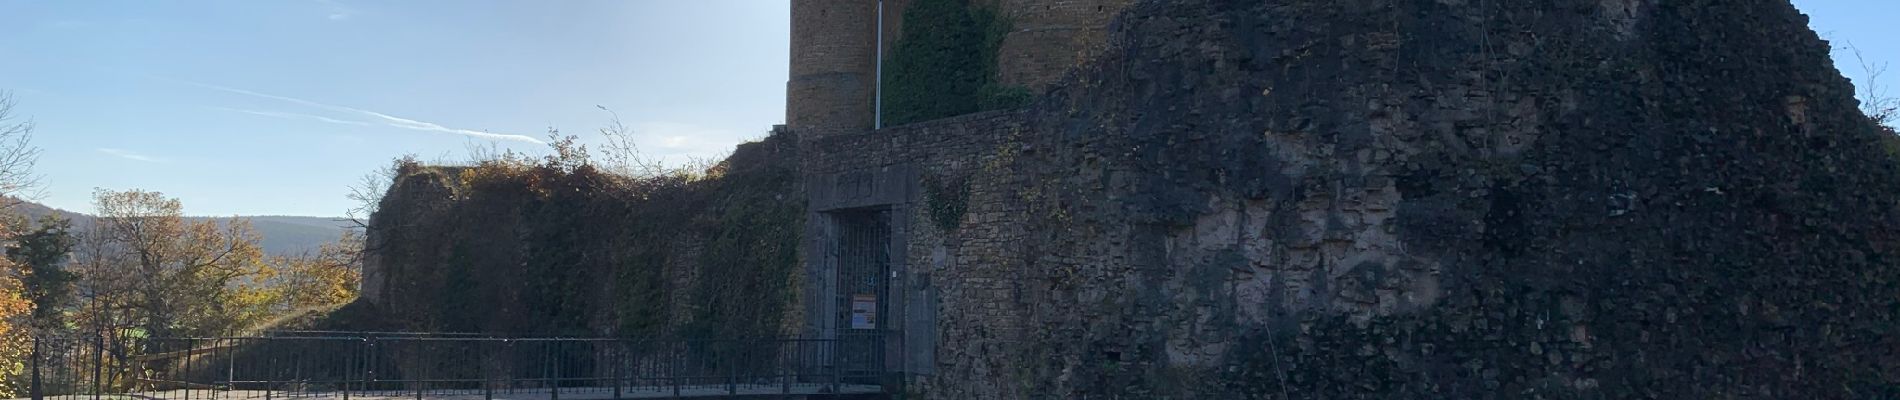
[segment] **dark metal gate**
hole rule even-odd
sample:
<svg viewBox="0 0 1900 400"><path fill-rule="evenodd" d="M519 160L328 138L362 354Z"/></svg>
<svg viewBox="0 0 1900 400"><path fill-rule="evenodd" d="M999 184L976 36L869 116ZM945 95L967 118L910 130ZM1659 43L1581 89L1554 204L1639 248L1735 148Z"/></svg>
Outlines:
<svg viewBox="0 0 1900 400"><path fill-rule="evenodd" d="M890 242L891 238L890 210L862 210L835 214L838 228L837 281L836 305L839 318L835 323L839 330L838 342L839 367L846 375L859 375L863 372L883 370L885 358L882 332L888 330L888 283L891 272Z"/></svg>

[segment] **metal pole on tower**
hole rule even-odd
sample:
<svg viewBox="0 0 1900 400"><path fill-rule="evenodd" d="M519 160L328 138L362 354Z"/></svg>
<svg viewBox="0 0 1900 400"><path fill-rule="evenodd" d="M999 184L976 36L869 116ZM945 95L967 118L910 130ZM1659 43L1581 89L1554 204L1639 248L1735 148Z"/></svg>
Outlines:
<svg viewBox="0 0 1900 400"><path fill-rule="evenodd" d="M883 41L885 10L883 0L879 0L877 4L876 43L876 55L874 76L875 82L874 115L874 129L882 129L882 87L883 83L882 76L883 55L884 47Z"/></svg>

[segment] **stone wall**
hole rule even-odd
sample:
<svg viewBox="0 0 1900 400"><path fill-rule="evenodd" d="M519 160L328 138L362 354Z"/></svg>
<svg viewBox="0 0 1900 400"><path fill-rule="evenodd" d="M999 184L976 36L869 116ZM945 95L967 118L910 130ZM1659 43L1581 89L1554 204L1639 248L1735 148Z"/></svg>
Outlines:
<svg viewBox="0 0 1900 400"><path fill-rule="evenodd" d="M804 213L795 136L777 132L763 141L739 145L733 155L702 177L670 176L636 178L605 173L587 166L567 167L520 161L491 161L465 168L405 164L369 222L365 268L364 309L373 312L370 326L335 327L376 331L469 332L522 336L747 337L794 333L802 317L798 246Z"/></svg>
<svg viewBox="0 0 1900 400"><path fill-rule="evenodd" d="M829 174L906 164L924 164L930 169L951 169L962 170L970 168L981 154L992 151L1019 132L1023 117L1022 111L993 111L887 128L879 131L840 136L811 142L808 148L811 153L802 159L809 174Z"/></svg>
<svg viewBox="0 0 1900 400"><path fill-rule="evenodd" d="M996 9L1012 22L1012 30L1005 38L998 53L998 79L1002 84L1026 86L1038 93L1043 89L1061 79L1063 75L1101 52L1106 43L1110 22L1134 0L977 0Z"/></svg>
<svg viewBox="0 0 1900 400"><path fill-rule="evenodd" d="M889 191L866 202L905 210L904 274L910 390L923 398L1873 398L1900 395L1900 267L1900 176L1818 38L1786 0L1651 2L1579 0L1515 2L1141 1L1109 37L1107 51L1028 110L976 115L808 142L804 169L816 176L875 175Z"/></svg>
<svg viewBox="0 0 1900 400"><path fill-rule="evenodd" d="M808 143L804 165L808 170L805 180L809 200L805 251L809 286L805 298L817 300L832 298L836 273L826 259L829 232L826 211L883 207L894 211L893 262L890 298L893 314L884 319L902 322L879 327L904 350L894 353L893 370L913 374L934 375L939 365L951 365L938 359L942 348L964 345L955 332L944 332L939 310L964 310L964 299L982 299L945 291L990 290L997 286L973 287L960 285L946 288L939 285L964 282L963 274L976 272L949 269L961 255L949 241L955 238L939 228L931 209L953 200L945 198L939 182L972 176L984 168L994 168L1022 128L1023 116L1019 111L988 112L890 128L863 134L839 136ZM807 334L829 336L838 328L830 326L838 310L831 304L807 303ZM984 285L1006 284L998 278ZM971 192L994 189L971 187ZM960 278L945 280L946 273Z"/></svg>

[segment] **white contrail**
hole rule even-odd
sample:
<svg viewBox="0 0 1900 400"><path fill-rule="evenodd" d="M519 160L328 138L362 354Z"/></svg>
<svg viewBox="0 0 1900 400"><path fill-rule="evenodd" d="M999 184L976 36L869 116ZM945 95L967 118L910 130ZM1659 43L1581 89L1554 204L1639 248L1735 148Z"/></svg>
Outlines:
<svg viewBox="0 0 1900 400"><path fill-rule="evenodd" d="M181 81L184 83L214 90L286 102L322 109L371 117L380 120L387 126L405 129L453 134L486 139L515 141L538 144L546 144L540 140L529 136L509 134L500 134L463 129L451 128L433 123L404 118L382 113L350 107L327 104L307 100L203 83Z"/></svg>
<svg viewBox="0 0 1900 400"><path fill-rule="evenodd" d="M164 159L141 154L128 150L113 148L97 148L96 150L103 153L118 157L136 161L156 163L163 163L168 161Z"/></svg>
<svg viewBox="0 0 1900 400"><path fill-rule="evenodd" d="M365 126L371 125L369 123L358 121L344 120L315 115L297 113L240 109L221 107L207 107L211 109L254 115L278 118L291 119L310 119L335 124Z"/></svg>

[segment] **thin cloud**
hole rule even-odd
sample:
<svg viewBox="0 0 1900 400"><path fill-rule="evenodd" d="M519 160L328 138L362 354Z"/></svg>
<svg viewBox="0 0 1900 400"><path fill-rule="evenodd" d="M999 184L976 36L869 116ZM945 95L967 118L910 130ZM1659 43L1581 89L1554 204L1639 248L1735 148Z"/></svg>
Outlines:
<svg viewBox="0 0 1900 400"><path fill-rule="evenodd" d="M69 30L89 28L95 25L93 22L82 20L75 20L68 19L64 20L58 20L42 23L42 26L52 29L63 30Z"/></svg>
<svg viewBox="0 0 1900 400"><path fill-rule="evenodd" d="M702 156L719 154L739 141L738 135L726 130L687 123L653 121L634 123L634 131L639 133L636 139L636 144L659 155L679 155Z"/></svg>
<svg viewBox="0 0 1900 400"><path fill-rule="evenodd" d="M327 18L334 21L346 20L355 14L355 9L344 5L333 0L317 0L317 2L323 5L327 8L328 12Z"/></svg>
<svg viewBox="0 0 1900 400"><path fill-rule="evenodd" d="M180 82L219 91L275 100L317 108L369 117L380 121L386 126L412 130L453 134L484 139L513 141L537 144L546 144L540 140L526 135L500 134L464 129L446 127L439 124L399 117L383 113L350 107L326 104L307 100L215 85L184 81Z"/></svg>
<svg viewBox="0 0 1900 400"><path fill-rule="evenodd" d="M130 160L151 163L163 163L168 162L168 160L156 157L154 157L123 149L111 148L97 148L96 150L102 153Z"/></svg>
<svg viewBox="0 0 1900 400"><path fill-rule="evenodd" d="M319 121L328 123L344 125L367 126L371 124L365 122L345 120L321 116L305 114L284 112L264 111L218 107L210 107L211 109L260 116L288 119L303 119Z"/></svg>
<svg viewBox="0 0 1900 400"><path fill-rule="evenodd" d="M365 110L352 110L357 112L372 116L383 120L390 126L414 130L448 133L488 139L520 141L538 144L546 144L540 140L528 136L508 134L498 134L462 129L449 128L438 124L408 119Z"/></svg>

